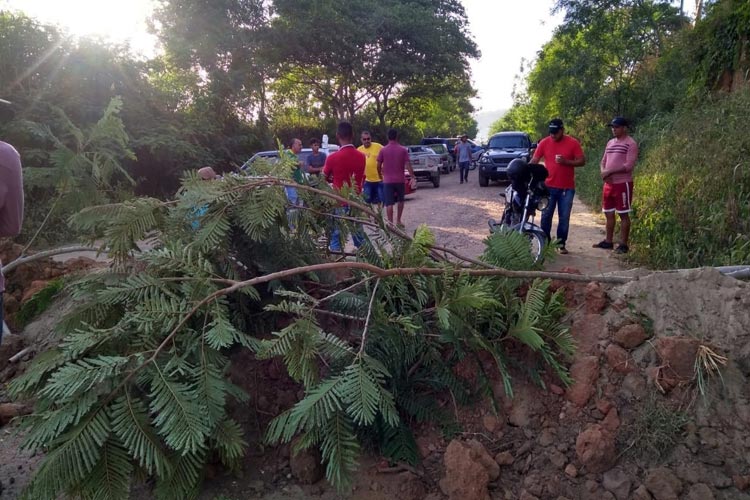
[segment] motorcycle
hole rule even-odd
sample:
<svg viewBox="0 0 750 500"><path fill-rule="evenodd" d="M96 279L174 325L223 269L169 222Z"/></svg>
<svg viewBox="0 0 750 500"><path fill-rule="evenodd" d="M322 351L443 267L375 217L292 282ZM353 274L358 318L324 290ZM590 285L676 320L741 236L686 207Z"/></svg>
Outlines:
<svg viewBox="0 0 750 500"><path fill-rule="evenodd" d="M534 223L536 213L545 209L549 203L549 192L544 182L548 174L546 169L543 165L535 164L529 164L521 158L511 161L508 167L508 175L511 182L500 196L505 197L505 205L500 221L489 219L490 234L514 231L520 232L528 237L530 244L530 252L535 263L542 259L545 247L550 242L542 228Z"/></svg>

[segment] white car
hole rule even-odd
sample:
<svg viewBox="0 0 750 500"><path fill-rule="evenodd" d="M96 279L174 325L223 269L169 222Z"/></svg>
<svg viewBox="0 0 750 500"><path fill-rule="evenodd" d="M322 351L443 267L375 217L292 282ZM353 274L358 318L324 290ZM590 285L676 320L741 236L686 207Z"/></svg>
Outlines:
<svg viewBox="0 0 750 500"><path fill-rule="evenodd" d="M427 146L421 145L411 145L406 147L409 152L409 156L417 181L430 181L436 189L440 186L440 172L442 165L442 157L432 149Z"/></svg>

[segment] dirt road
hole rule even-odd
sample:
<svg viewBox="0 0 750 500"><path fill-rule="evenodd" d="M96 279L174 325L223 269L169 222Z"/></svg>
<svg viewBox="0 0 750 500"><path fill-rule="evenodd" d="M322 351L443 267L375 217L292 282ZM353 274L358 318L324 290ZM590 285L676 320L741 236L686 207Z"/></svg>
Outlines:
<svg viewBox="0 0 750 500"><path fill-rule="evenodd" d="M440 245L452 248L468 256L477 257L483 252L485 239L489 233L487 219L500 217L504 200L499 195L505 188L505 184L491 183L489 187L479 187L476 171L470 171L468 184L460 184L457 170L442 176L440 188L435 188L429 183L421 182L416 192L407 197L403 220L409 233L413 232L419 224L425 223L432 229ZM559 270L565 267L575 268L587 274L607 273L625 269L624 263L609 251L593 249L592 245L602 239L604 234L603 218L594 214L576 198L573 209L568 244L569 255L559 255L545 266L549 270ZM553 236L556 228L556 216L552 230Z"/></svg>

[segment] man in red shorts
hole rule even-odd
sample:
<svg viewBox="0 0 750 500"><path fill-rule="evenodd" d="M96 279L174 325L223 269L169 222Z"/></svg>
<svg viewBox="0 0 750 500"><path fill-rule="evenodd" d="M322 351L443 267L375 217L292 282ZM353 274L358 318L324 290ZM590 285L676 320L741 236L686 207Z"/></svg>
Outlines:
<svg viewBox="0 0 750 500"><path fill-rule="evenodd" d="M629 123L624 117L616 117L609 123L614 137L608 142L600 164L600 171L603 182L602 206L606 219L606 235L604 240L594 245L595 248L610 249L614 247L613 239L615 226L615 213L620 215L620 242L614 253L623 254L629 251L628 243L631 222L629 215L631 208L633 189L633 179L632 174L638 155L638 144L628 135Z"/></svg>

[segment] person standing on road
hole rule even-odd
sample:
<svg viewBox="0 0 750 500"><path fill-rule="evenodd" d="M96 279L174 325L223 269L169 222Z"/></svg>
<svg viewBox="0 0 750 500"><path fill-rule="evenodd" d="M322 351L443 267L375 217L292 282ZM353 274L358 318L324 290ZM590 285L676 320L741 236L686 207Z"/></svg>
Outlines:
<svg viewBox="0 0 750 500"><path fill-rule="evenodd" d="M0 141L0 237L13 237L19 234L22 226L24 207L24 200L22 170L20 156L14 147L7 143ZM5 290L5 282L2 273L2 262L0 262L0 344L2 340L4 326L3 305L3 294Z"/></svg>
<svg viewBox="0 0 750 500"><path fill-rule="evenodd" d="M600 163L600 172L604 183L602 193L602 209L606 218L606 235L604 240L594 245L594 248L610 249L614 247L613 239L616 221L615 213L620 215L620 242L614 253L623 254L629 251L630 214L633 191L633 179L632 175L638 156L638 144L629 136L629 123L625 118L617 116L609 123L614 137L608 141L604 154Z"/></svg>
<svg viewBox="0 0 750 500"><path fill-rule="evenodd" d="M301 169L301 162L298 156L302 149L302 141L295 137L290 143L289 149L284 152L285 156L291 161L292 175L292 180L298 183L303 183L304 179L304 175ZM294 207L299 206L303 206L303 201L299 196L297 188L292 186L284 186L286 196L290 204ZM293 232L296 230L296 220L298 216L298 208L287 208L286 212L290 230Z"/></svg>
<svg viewBox="0 0 750 500"><path fill-rule="evenodd" d="M384 197L383 201L386 209L387 220L393 225L393 205L398 202L396 223L398 227L404 227L402 220L405 192L405 179L404 168L410 172L412 186L416 185L416 177L409 158L408 149L399 143L397 130L389 128L388 133L389 144L381 149L377 157L377 167L379 176L383 179L383 191Z"/></svg>
<svg viewBox="0 0 750 500"><path fill-rule="evenodd" d="M322 170L328 154L320 151L320 140L316 138L312 138L310 141L310 146L312 150L311 154L305 159L304 172L313 175L318 175Z"/></svg>
<svg viewBox="0 0 750 500"><path fill-rule="evenodd" d="M575 168L583 166L586 160L579 141L565 133L563 121L557 117L548 123L549 136L540 141L532 159L530 163L537 163L543 159L548 175L545 183L551 193L548 207L542 212L541 227L550 240L553 215L556 209L558 213L557 237L558 243L558 251L562 254L567 254L566 244L569 231L569 224L575 193Z"/></svg>
<svg viewBox="0 0 750 500"><path fill-rule="evenodd" d="M361 146L357 149L364 154L366 158L365 180L363 190L365 201L370 204L377 204L379 207L383 202L383 182L378 171L377 158L380 151L383 147L380 143L372 141L372 137L370 132L366 130L361 132Z"/></svg>
<svg viewBox="0 0 750 500"><path fill-rule="evenodd" d="M467 182L468 184L468 174L471 163L472 153L472 148L470 143L468 143L468 134L463 134L459 142L457 142L454 149L454 153L459 166L460 184Z"/></svg>
<svg viewBox="0 0 750 500"><path fill-rule="evenodd" d="M359 194L362 190L365 177L366 157L353 146L353 129L350 122L340 122L336 134L340 149L328 156L322 172L325 177L331 179L334 189L338 191L342 189L344 185L354 187ZM334 218L329 247L330 252L342 252L341 234L339 222ZM360 229L356 229L352 235L354 245L358 248L365 239ZM350 215L350 208L347 204L344 203L333 211L334 215L345 216Z"/></svg>

